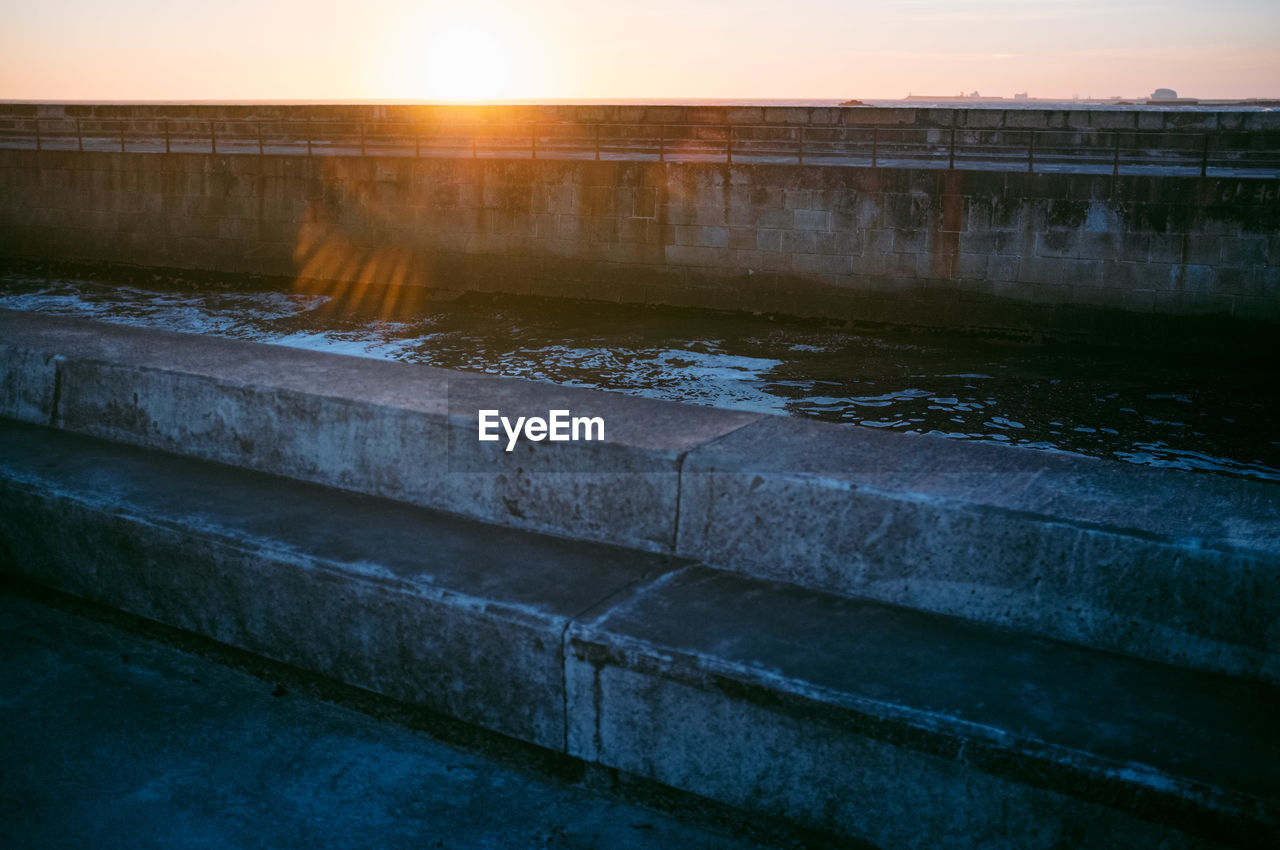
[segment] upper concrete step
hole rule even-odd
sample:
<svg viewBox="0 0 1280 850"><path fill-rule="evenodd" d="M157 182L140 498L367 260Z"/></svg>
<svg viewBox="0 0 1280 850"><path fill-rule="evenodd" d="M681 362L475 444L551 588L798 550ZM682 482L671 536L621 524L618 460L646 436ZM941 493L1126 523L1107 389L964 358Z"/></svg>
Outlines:
<svg viewBox="0 0 1280 850"><path fill-rule="evenodd" d="M493 527L411 506L35 426L0 422L0 560L5 571L593 761L736 805L889 847L1265 846L1280 833L1279 694L1268 685L1089 650L965 621L706 568L683 559Z"/></svg>
<svg viewBox="0 0 1280 850"><path fill-rule="evenodd" d="M690 557L717 568L1014 628L1032 634L1200 669L1280 681L1280 489L1273 485L1084 458L641 399L609 393L213 338L0 311L0 415L408 502L512 527ZM520 443L508 453L504 441L478 441L477 414L491 408L514 418L563 409L605 421L604 441Z"/></svg>

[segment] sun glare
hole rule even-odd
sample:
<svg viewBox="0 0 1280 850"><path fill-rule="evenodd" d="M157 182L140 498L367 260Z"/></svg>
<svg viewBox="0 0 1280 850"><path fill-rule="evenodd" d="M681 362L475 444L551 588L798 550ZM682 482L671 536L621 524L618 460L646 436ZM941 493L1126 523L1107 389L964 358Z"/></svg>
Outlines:
<svg viewBox="0 0 1280 850"><path fill-rule="evenodd" d="M427 77L426 88L432 98L461 101L486 100L510 95L511 82L510 69L510 47L498 34L482 25L474 23L456 23L439 30L426 46L422 70Z"/></svg>

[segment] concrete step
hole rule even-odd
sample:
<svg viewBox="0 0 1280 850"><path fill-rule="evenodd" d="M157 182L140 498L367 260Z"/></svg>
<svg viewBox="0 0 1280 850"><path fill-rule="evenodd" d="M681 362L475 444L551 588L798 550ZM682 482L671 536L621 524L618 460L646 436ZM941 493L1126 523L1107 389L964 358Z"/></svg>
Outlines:
<svg viewBox="0 0 1280 850"><path fill-rule="evenodd" d="M1014 633L1005 629L706 568L686 559L496 527L408 505L24 424L0 421L0 556L4 571L581 758L739 807L885 847L1268 846L1280 835L1280 693L1256 680L1193 671Z"/></svg>
<svg viewBox="0 0 1280 850"><path fill-rule="evenodd" d="M173 850L177 848L246 848L352 850L534 850L538 848L633 850L793 850L831 846L772 822L743 823L738 811L667 793L655 801L631 783L615 790L598 771L578 771L570 761L453 723L256 658L65 597L36 591L44 604L0 590L0 681L6 683L0 709L0 845L10 850Z"/></svg>
<svg viewBox="0 0 1280 850"><path fill-rule="evenodd" d="M1102 460L628 397L619 394L207 337L0 311L0 415L411 503L514 528L688 557L717 568L1016 629L1021 632L1204 670L1280 681L1280 503L1275 485L1135 466ZM478 441L477 413L481 408L541 417L556 408L606 421L604 441L520 443L509 453L502 442Z"/></svg>

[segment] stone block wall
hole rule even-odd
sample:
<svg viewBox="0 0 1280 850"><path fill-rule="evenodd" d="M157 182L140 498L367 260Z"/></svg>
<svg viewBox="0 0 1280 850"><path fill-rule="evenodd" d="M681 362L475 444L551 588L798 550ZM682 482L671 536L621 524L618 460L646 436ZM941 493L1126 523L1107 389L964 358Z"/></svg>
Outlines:
<svg viewBox="0 0 1280 850"><path fill-rule="evenodd" d="M815 127L871 126L985 130L1014 129L1024 130L1243 131L1249 132L1280 131L1280 111L1249 109L1110 108L1050 109L970 107L949 108L902 106L864 107L814 106L591 104L469 105L359 104L337 105L299 104L190 104L0 103L0 130L21 126L21 121L39 116L43 120L72 119L137 122L140 127L164 119L179 121L265 121L310 119L316 121L524 122L531 121L578 123L789 125L803 124Z"/></svg>
<svg viewBox="0 0 1280 850"><path fill-rule="evenodd" d="M447 290L483 290L927 324L1024 330L1064 328L1074 310L1099 307L1127 316L1211 315L1280 322L1280 179L1115 176L783 165L120 153L0 150L0 256L98 262L212 272L264 274L364 284L421 285Z"/></svg>

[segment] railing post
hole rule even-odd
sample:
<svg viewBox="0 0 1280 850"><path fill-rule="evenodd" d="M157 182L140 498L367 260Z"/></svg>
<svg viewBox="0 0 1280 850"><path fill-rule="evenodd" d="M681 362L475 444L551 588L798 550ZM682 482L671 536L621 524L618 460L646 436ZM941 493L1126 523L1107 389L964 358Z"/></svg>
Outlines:
<svg viewBox="0 0 1280 850"><path fill-rule="evenodd" d="M170 132L169 123L167 119L162 121L165 141L165 153L171 153Z"/></svg>
<svg viewBox="0 0 1280 850"><path fill-rule="evenodd" d="M1205 133L1203 137L1202 162L1201 165L1200 176L1203 177L1207 176L1207 170L1209 147L1209 134Z"/></svg>
<svg viewBox="0 0 1280 850"><path fill-rule="evenodd" d="M732 165L733 161L733 137L734 125L730 124L727 127L727 164Z"/></svg>
<svg viewBox="0 0 1280 850"><path fill-rule="evenodd" d="M1036 135L1035 131L1029 131L1028 162L1027 173L1032 173L1034 169L1034 161L1035 141Z"/></svg>
<svg viewBox="0 0 1280 850"><path fill-rule="evenodd" d="M216 137L216 129L214 121L210 121L211 150L213 154L217 154Z"/></svg>
<svg viewBox="0 0 1280 850"><path fill-rule="evenodd" d="M83 142L83 138L81 128L81 120L77 117L75 121L78 145L78 151L84 151Z"/></svg>
<svg viewBox="0 0 1280 850"><path fill-rule="evenodd" d="M598 122L594 124L595 161L599 161L601 157L600 146L600 126Z"/></svg>
<svg viewBox="0 0 1280 850"><path fill-rule="evenodd" d="M36 150L41 151L41 138L39 120L40 120L37 116L34 120L35 124L35 132Z"/></svg>
<svg viewBox="0 0 1280 850"><path fill-rule="evenodd" d="M802 125L799 130L798 151L798 165L804 165L804 143L806 127Z"/></svg>
<svg viewBox="0 0 1280 850"><path fill-rule="evenodd" d="M660 125L659 156L659 162L665 162L665 124Z"/></svg>
<svg viewBox="0 0 1280 850"><path fill-rule="evenodd" d="M1113 158L1113 176L1118 176L1119 171L1120 147L1120 135L1117 131L1115 134L1115 140Z"/></svg>
<svg viewBox="0 0 1280 850"><path fill-rule="evenodd" d="M953 127L950 134L949 170L954 170L955 166L956 129Z"/></svg>
<svg viewBox="0 0 1280 850"><path fill-rule="evenodd" d="M262 122L257 122L258 143L259 153L260 155L264 154L264 145L262 127Z"/></svg>
<svg viewBox="0 0 1280 850"><path fill-rule="evenodd" d="M878 128L873 128L872 151L872 167L877 167L878 163Z"/></svg>

